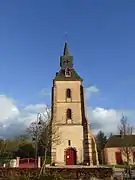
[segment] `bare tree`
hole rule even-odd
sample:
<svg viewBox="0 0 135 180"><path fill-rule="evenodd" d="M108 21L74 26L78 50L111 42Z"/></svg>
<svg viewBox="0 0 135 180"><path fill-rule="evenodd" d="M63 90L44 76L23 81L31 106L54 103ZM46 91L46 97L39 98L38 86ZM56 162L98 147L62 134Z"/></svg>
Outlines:
<svg viewBox="0 0 135 180"><path fill-rule="evenodd" d="M46 162L46 158L47 152L52 144L59 144L60 142L60 134L57 126L55 122L52 122L51 115L51 111L49 107L46 107L45 112L43 113L38 113L37 120L31 123L28 129L28 131L32 138L36 143L36 145L37 147L39 140L41 145L44 149L44 160L40 173L39 177L43 171L45 174Z"/></svg>
<svg viewBox="0 0 135 180"><path fill-rule="evenodd" d="M132 155L133 151L132 142L130 142L130 140L132 133L132 128L127 122L127 117L123 115L122 114L122 119L121 117L120 123L121 123L119 128L120 132L121 138L120 150L122 155L126 157L126 162L127 166L126 168L128 171L129 177L131 177L130 164L130 156Z"/></svg>
<svg viewBox="0 0 135 180"><path fill-rule="evenodd" d="M6 166L10 164L9 163L11 158L15 158L15 152L17 151L19 144L19 142L13 139L5 139L7 140L3 139L3 141L1 138L0 143L0 165L2 165L6 164Z"/></svg>

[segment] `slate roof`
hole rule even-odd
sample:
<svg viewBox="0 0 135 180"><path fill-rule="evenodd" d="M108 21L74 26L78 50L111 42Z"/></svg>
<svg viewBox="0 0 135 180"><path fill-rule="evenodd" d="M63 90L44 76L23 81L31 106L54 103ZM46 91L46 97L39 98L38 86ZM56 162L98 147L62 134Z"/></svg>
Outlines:
<svg viewBox="0 0 135 180"><path fill-rule="evenodd" d="M135 148L135 135L127 135L123 136L119 135L115 135L111 137L107 142L105 146L105 148L117 147L121 147L130 146L128 147L134 146Z"/></svg>
<svg viewBox="0 0 135 180"><path fill-rule="evenodd" d="M63 56L67 55L65 56L70 56L69 50L68 49L68 45L66 41L65 44L64 49Z"/></svg>
<svg viewBox="0 0 135 180"><path fill-rule="evenodd" d="M64 55L60 57L60 64L61 70L60 68L59 72L57 72L55 77L54 80L55 81L83 81L79 75L75 70L73 67L73 56L70 56L70 53L68 48L68 44L69 43L65 42L63 54ZM69 68L71 73L71 76L69 77L65 77L65 69L68 68ZM69 60L70 64L70 65L69 67L69 63L67 67L63 66L63 63L62 62L66 61L64 60Z"/></svg>
<svg viewBox="0 0 135 180"><path fill-rule="evenodd" d="M71 76L69 77L65 77L65 73L64 70L61 69L57 74L56 72L56 75L54 79L56 81L82 81L81 77L79 76L77 72L73 69L71 69Z"/></svg>

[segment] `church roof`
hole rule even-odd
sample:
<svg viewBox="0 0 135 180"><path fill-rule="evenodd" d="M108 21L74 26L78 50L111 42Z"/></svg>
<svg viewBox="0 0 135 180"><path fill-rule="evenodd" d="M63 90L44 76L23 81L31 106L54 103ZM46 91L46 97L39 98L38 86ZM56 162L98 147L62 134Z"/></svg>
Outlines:
<svg viewBox="0 0 135 180"><path fill-rule="evenodd" d="M77 72L73 69L71 69L71 76L69 77L65 77L65 73L64 70L60 69L60 71L58 73L57 72L55 77L54 80L59 81L82 81L81 77L79 76Z"/></svg>
<svg viewBox="0 0 135 180"><path fill-rule="evenodd" d="M63 54L64 55L60 57L60 68L59 72L57 72L55 77L54 80L59 81L82 81L81 77L79 75L75 70L73 66L73 56L71 56L68 48L68 44L69 43L65 42ZM67 69L70 71L70 75L69 77L65 76L65 73Z"/></svg>
<svg viewBox="0 0 135 180"><path fill-rule="evenodd" d="M127 135L123 136L119 135L115 135L111 137L107 142L105 146L105 148L121 147L124 147L127 146L125 147L130 146L128 147L134 146L135 148L135 135Z"/></svg>

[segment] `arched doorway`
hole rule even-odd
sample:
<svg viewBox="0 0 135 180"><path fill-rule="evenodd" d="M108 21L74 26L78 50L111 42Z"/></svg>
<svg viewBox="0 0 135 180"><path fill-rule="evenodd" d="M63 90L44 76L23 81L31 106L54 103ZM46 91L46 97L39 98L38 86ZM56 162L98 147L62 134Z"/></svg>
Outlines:
<svg viewBox="0 0 135 180"><path fill-rule="evenodd" d="M66 165L76 165L77 156L76 155L76 150L73 148L68 148L67 150L66 148L65 155L65 161Z"/></svg>

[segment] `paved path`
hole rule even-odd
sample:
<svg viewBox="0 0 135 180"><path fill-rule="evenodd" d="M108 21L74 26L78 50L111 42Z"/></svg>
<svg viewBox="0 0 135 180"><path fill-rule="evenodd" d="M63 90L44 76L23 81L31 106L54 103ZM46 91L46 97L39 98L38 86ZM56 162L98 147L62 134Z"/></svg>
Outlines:
<svg viewBox="0 0 135 180"><path fill-rule="evenodd" d="M107 168L109 167L101 166L90 166L76 165L56 165L54 166L46 165L46 167L51 168Z"/></svg>
<svg viewBox="0 0 135 180"><path fill-rule="evenodd" d="M123 170L119 171L118 170L114 172L114 178L115 176L118 177L123 176ZM132 176L132 178L135 178L135 170L131 170Z"/></svg>

